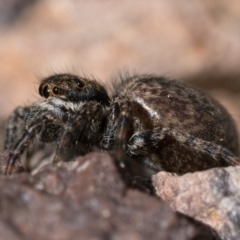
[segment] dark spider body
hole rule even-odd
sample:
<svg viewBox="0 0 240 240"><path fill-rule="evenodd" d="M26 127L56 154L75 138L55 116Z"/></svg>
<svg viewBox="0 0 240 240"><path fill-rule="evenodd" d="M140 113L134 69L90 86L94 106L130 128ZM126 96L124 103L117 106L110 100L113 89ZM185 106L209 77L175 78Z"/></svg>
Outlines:
<svg viewBox="0 0 240 240"><path fill-rule="evenodd" d="M57 74L42 80L39 89L39 94L46 99L42 101L34 103L31 107L17 108L9 120L5 145L6 149L11 149L16 135L18 118L24 119L25 125L23 134L11 151L8 167L6 173L11 174L15 160L21 156L33 139L37 139L44 142L57 142L56 156L55 161L62 155L66 153L74 156L86 154L96 147L102 150L108 150L114 153L119 161L127 165L130 160L140 162L144 167L157 171L164 170L181 174L220 166L239 165L239 145L237 133L234 123L227 111L217 102L202 92L178 82L160 77L144 75L131 77L115 85L111 99L103 86L96 81L69 74Z"/></svg>

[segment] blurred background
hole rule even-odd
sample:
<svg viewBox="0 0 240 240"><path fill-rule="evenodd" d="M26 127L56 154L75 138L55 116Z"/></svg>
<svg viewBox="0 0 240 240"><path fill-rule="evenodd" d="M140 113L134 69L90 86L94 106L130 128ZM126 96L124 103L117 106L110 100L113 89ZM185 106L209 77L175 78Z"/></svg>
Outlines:
<svg viewBox="0 0 240 240"><path fill-rule="evenodd" d="M111 79L116 77L120 72L139 73L153 73L179 79L195 85L207 91L221 102L229 111L239 126L240 114L239 108L240 92L240 0L197 0L193 1L181 0L154 0L150 1L128 0L117 1L103 0L76 1L70 0L0 0L0 117L2 129L6 119L16 106L29 104L39 98L37 93L38 83L40 79L54 73L69 72L93 75L107 84Z"/></svg>

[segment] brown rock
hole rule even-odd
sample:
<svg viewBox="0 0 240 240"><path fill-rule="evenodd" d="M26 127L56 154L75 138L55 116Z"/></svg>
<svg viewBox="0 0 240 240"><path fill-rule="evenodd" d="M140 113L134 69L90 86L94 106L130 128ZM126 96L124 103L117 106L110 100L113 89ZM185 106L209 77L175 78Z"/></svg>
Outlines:
<svg viewBox="0 0 240 240"><path fill-rule="evenodd" d="M1 213L0 218L0 239L94 239L170 239L174 240L199 239L218 239L216 235L208 228L171 210L167 204L151 196L136 189L129 189L123 181L121 175L115 165L113 159L107 154L94 153L78 159L74 162L62 162L57 165L46 165L39 170L36 174L32 176L26 173L0 177L0 209Z"/></svg>
<svg viewBox="0 0 240 240"><path fill-rule="evenodd" d="M153 177L153 183L156 189L156 194L169 203L173 209L192 217L216 229L220 236L224 239L240 239L240 232L239 228L240 224L240 205L239 201L240 197L240 180L239 175L240 167L230 167L226 168L217 168L206 171L183 175L184 176L179 176L164 172L159 173Z"/></svg>

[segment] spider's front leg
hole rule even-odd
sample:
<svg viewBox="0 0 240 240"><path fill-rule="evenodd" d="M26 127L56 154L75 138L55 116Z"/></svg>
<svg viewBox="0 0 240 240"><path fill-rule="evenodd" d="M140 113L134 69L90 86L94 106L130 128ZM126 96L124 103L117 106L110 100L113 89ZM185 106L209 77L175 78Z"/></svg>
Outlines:
<svg viewBox="0 0 240 240"><path fill-rule="evenodd" d="M126 153L127 149L127 144L133 132L133 127L132 110L131 103L128 101L124 101L120 106L120 111L118 123L116 139L115 140L115 144L114 148L116 157L120 161L120 165L121 167L125 167L126 166L129 170L130 168L130 164L127 159Z"/></svg>
<svg viewBox="0 0 240 240"><path fill-rule="evenodd" d="M212 167L225 166L231 166L240 165L240 159L228 150L219 145L215 144L215 143L202 140L202 139L193 137L188 134L167 128L157 128L153 130L148 130L134 134L129 141L127 150L129 155L136 156L138 155L143 156L149 156L154 149L161 148L161 146L171 144L175 142L179 145L179 149L185 149L190 152L192 152L193 158L191 163L185 163L183 159L181 160L177 159L173 164L176 172L183 173L188 170L195 171L207 169ZM164 161L159 164L167 166L169 159L161 159L158 161ZM182 170L183 166L189 166L189 169L183 169ZM171 166L169 165L167 169L171 171ZM204 157L198 157L200 156L206 156Z"/></svg>
<svg viewBox="0 0 240 240"><path fill-rule="evenodd" d="M130 101L124 97L118 96L113 99L113 104L111 107L111 112L108 121L107 127L100 145L104 149L108 150L113 149L115 155L120 164L121 167L124 167L130 164L127 161L126 153L127 143L129 139L133 132L133 122L132 109Z"/></svg>
<svg viewBox="0 0 240 240"><path fill-rule="evenodd" d="M101 141L99 145L100 145L101 148L105 150L111 150L114 144L114 135L116 131L118 124L118 119L120 111L120 105L119 107L118 97L115 97L110 107L110 113L108 119L107 126Z"/></svg>
<svg viewBox="0 0 240 240"><path fill-rule="evenodd" d="M15 161L20 158L20 157L29 145L30 141L39 133L45 128L49 125L47 124L52 124L52 119L50 119L44 114L43 114L39 116L34 120L32 122L28 127L26 127L22 136L17 142L11 151L9 157L5 173L7 175L11 174L14 168Z"/></svg>
<svg viewBox="0 0 240 240"><path fill-rule="evenodd" d="M106 130L100 143L100 147L106 150L113 150L116 157L119 162L121 167L123 168L127 165L129 165L126 155L126 150L129 139L133 132L133 122L132 109L130 101L125 97L117 96L113 98L113 102L110 108L111 110L108 120Z"/></svg>
<svg viewBox="0 0 240 240"><path fill-rule="evenodd" d="M28 107L17 107L9 118L7 124L6 133L6 137L4 145L4 150L8 150L12 149L14 142L14 141L17 137L17 131L19 127L21 124L22 123L18 121L21 120L24 122L25 122L29 112L30 108Z"/></svg>

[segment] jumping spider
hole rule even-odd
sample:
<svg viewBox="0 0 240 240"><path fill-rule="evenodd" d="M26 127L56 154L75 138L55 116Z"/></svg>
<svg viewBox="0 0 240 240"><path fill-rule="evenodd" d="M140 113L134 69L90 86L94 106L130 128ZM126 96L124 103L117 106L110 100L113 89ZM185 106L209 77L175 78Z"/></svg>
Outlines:
<svg viewBox="0 0 240 240"><path fill-rule="evenodd" d="M128 166L129 160L140 162L144 167L156 171L164 170L181 174L221 166L240 165L238 139L235 126L230 116L220 104L205 94L193 88L176 81L149 75L144 75L129 77L120 81L113 86L113 92L110 97L103 85L96 81L70 74L58 74L43 79L39 87L39 93L44 99L27 107L18 107L10 117L8 123L5 149L11 150L6 173L11 174L16 160L20 158L34 139L44 142L53 142L57 147L55 161L66 152L74 156L86 154L94 148L111 151L119 161ZM13 148L19 126L19 118L25 123L22 135Z"/></svg>

